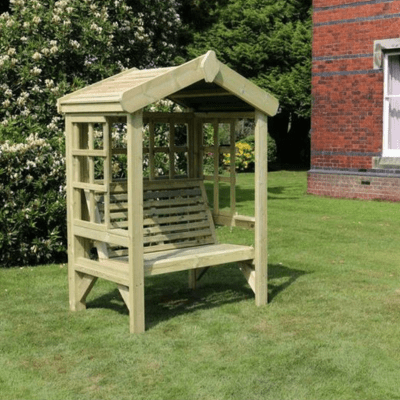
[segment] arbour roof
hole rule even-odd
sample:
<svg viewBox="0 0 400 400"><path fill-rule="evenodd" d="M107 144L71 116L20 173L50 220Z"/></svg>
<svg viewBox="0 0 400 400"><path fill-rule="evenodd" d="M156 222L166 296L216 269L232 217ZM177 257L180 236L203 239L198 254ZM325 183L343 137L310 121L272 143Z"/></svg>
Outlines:
<svg viewBox="0 0 400 400"><path fill-rule="evenodd" d="M276 115L278 104L277 99L231 69L217 59L214 51L210 51L202 56L179 66L174 67L140 70L133 68L67 95L58 100L58 109L60 113L102 112L125 112L132 113L163 98L168 98L181 105L199 112L253 111L257 109L270 116Z"/></svg>

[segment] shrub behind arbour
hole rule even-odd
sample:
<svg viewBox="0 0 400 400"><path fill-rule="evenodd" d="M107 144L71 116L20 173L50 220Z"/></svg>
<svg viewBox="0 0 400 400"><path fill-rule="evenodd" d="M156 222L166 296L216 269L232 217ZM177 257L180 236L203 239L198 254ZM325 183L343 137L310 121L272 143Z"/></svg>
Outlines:
<svg viewBox="0 0 400 400"><path fill-rule="evenodd" d="M31 134L25 144L17 144L11 145L7 142L0 146L0 267L31 265L40 263L59 262L66 262L66 212L65 189L65 163L63 155L43 139Z"/></svg>
<svg viewBox="0 0 400 400"><path fill-rule="evenodd" d="M174 0L18 0L10 0L10 12L0 14L0 140L8 139L20 143L32 132L37 132L39 136L47 138L60 137L64 128L63 120L56 110L56 100L66 94L132 67L139 69L171 65L177 53L177 38L181 28L180 18L177 12L179 4Z"/></svg>

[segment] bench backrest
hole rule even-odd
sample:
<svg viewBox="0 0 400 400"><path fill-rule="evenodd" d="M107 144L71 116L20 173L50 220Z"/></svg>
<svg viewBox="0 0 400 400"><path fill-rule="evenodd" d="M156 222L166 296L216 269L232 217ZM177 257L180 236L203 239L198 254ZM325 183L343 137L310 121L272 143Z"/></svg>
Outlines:
<svg viewBox="0 0 400 400"><path fill-rule="evenodd" d="M145 181L143 195L143 233L144 252L148 253L179 248L191 247L216 243L215 229L211 213L209 209L205 188L202 181L169 181ZM110 219L112 228L120 228L127 229L128 224L127 217L127 182L120 182L112 187L110 202ZM126 248L119 248L105 243L96 243L98 254L100 259L127 256L128 252ZM101 200L97 203L96 213L98 222L103 222L103 214L104 206Z"/></svg>

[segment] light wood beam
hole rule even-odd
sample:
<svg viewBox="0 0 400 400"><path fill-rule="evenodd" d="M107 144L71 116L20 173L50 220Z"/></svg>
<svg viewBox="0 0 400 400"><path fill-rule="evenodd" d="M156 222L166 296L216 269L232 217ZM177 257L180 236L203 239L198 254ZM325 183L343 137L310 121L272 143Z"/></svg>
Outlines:
<svg viewBox="0 0 400 400"><path fill-rule="evenodd" d="M144 332L145 328L144 301L144 270L143 247L143 198L142 145L142 133L143 125L142 110L128 116L127 124L128 146L128 201L129 205L128 212L129 264L129 289L128 304L130 319L130 329L131 333L139 333Z"/></svg>
<svg viewBox="0 0 400 400"><path fill-rule="evenodd" d="M268 131L267 120L267 116L260 112L256 111L255 116L255 222L255 290L255 300L257 307L266 304L268 300L267 285L267 265L268 261L267 238L267 200L268 196L267 185L268 159L267 137Z"/></svg>

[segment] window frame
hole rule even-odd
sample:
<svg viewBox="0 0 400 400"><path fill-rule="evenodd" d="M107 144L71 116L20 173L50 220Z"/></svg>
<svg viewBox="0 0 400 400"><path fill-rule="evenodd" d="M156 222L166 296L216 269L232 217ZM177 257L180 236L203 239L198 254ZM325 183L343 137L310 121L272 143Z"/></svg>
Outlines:
<svg viewBox="0 0 400 400"><path fill-rule="evenodd" d="M396 95L388 95L389 79L389 57L394 56L400 56L400 51L392 51L388 52L383 52L383 69L384 75L383 100L384 104L383 109L383 136L382 157L400 157L400 149L389 149L389 115L390 99L395 98L400 98L400 94Z"/></svg>

